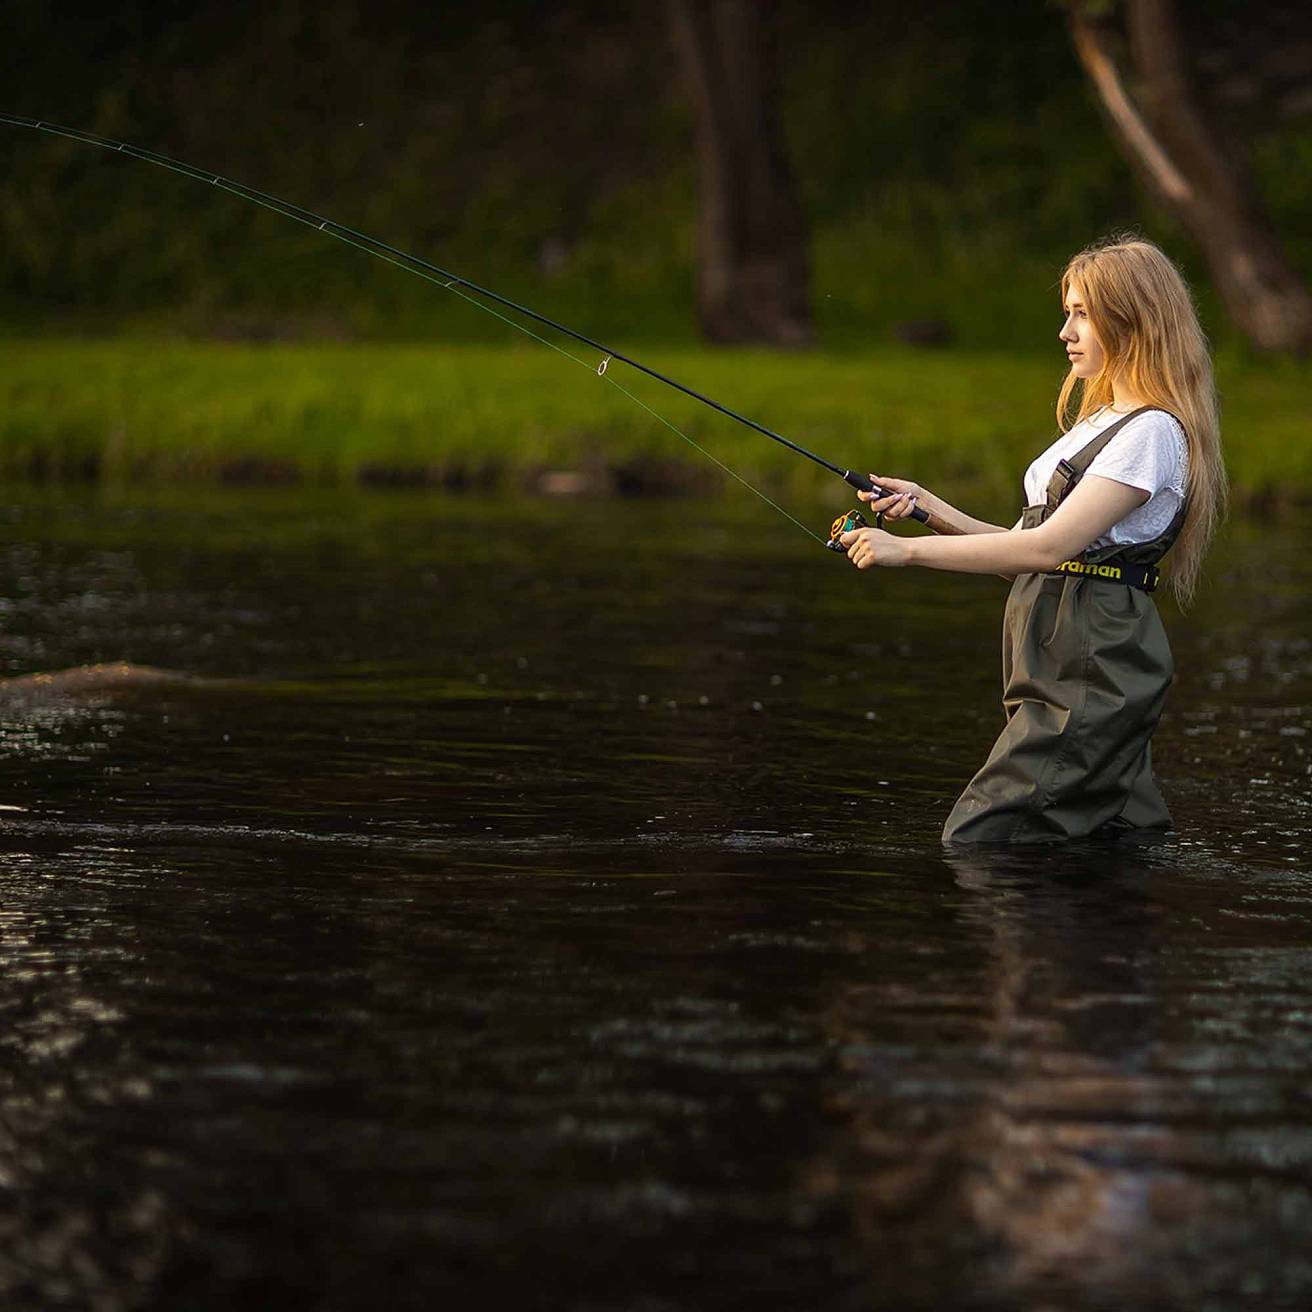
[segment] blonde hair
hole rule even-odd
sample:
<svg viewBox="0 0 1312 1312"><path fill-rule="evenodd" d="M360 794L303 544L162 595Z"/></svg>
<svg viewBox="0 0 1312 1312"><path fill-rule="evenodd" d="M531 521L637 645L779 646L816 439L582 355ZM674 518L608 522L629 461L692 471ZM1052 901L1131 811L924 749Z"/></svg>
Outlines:
<svg viewBox="0 0 1312 1312"><path fill-rule="evenodd" d="M1060 280L1063 306L1072 283L1077 283L1093 331L1106 356L1098 375L1085 381L1069 373L1057 398L1057 420L1062 432L1113 400L1112 380L1115 376L1146 403L1172 413L1184 427L1188 445L1185 520L1173 552L1169 584L1182 607L1194 596L1206 550L1225 505L1227 482L1220 444L1219 412L1208 346L1186 284L1175 265L1155 244L1131 234L1114 237L1086 248L1071 259ZM1077 405L1071 399L1081 381Z"/></svg>

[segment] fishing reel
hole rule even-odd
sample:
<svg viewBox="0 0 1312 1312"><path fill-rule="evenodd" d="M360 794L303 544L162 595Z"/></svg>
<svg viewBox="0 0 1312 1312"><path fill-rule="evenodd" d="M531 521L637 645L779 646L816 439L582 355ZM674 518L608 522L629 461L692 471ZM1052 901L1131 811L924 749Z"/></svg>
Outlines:
<svg viewBox="0 0 1312 1312"><path fill-rule="evenodd" d="M848 549L840 541L842 535L850 531L868 526L867 522L858 510L850 510L835 518L830 529L830 537L825 546L834 551L845 553ZM877 516L877 526L882 528L882 514Z"/></svg>

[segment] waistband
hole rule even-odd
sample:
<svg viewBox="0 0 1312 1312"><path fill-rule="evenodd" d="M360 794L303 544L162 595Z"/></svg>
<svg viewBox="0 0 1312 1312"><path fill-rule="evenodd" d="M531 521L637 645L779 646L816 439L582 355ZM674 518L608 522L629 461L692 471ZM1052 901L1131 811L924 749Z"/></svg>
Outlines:
<svg viewBox="0 0 1312 1312"><path fill-rule="evenodd" d="M1092 563L1074 559L1065 561L1047 573L1088 577L1133 587L1148 593L1155 591L1160 579L1160 572L1156 566L1112 561L1099 563Z"/></svg>

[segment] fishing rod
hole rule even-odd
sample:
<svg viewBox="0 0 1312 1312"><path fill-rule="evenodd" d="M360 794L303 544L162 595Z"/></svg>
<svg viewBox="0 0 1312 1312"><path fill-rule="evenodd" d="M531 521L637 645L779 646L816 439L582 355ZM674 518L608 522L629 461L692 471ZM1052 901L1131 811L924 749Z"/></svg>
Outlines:
<svg viewBox="0 0 1312 1312"><path fill-rule="evenodd" d="M607 380L811 536L819 537L615 380L606 376L609 364L615 360L695 400L825 468L855 488L879 497L887 494L866 475L838 465L777 432L633 358L513 300L377 238L275 196L154 151L50 121L0 112L0 123L31 129L126 155L223 190L313 228L380 259L436 283L578 363L588 364L513 320L499 314L472 297L494 302L602 353L605 358L595 367L597 374ZM914 507L910 516L926 524L931 516L920 507ZM848 527L865 524L858 513L849 512ZM841 551L834 529L826 545ZM472 294L466 297L457 287Z"/></svg>

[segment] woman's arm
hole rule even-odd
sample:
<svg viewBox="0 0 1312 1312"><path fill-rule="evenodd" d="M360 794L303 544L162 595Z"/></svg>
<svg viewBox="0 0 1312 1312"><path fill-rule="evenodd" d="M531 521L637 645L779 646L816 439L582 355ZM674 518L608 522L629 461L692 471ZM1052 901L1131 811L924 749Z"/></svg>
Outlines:
<svg viewBox="0 0 1312 1312"><path fill-rule="evenodd" d="M1007 533L1007 527L974 518L932 493L926 493L917 503L931 515L928 525L935 533L951 536Z"/></svg>
<svg viewBox="0 0 1312 1312"><path fill-rule="evenodd" d="M990 531L955 537L898 537L871 527L847 533L841 539L856 567L915 565L958 572L1016 574L1048 571L1079 553L1149 498L1147 491L1094 475L1084 477L1055 513L1041 525L1031 530Z"/></svg>
<svg viewBox="0 0 1312 1312"><path fill-rule="evenodd" d="M858 499L868 502L872 510L894 520L908 517L917 505L929 514L928 527L937 533L947 535L961 535L1006 532L1005 527L971 517L933 493L911 481L871 474L872 483L892 494L877 500L872 493L857 492Z"/></svg>

